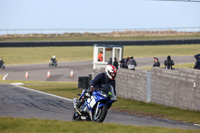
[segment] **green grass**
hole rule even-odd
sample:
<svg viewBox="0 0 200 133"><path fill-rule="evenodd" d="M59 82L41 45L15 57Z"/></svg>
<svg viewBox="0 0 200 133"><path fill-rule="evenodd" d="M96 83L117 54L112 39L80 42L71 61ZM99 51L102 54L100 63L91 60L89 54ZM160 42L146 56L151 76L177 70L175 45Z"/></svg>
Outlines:
<svg viewBox="0 0 200 133"><path fill-rule="evenodd" d="M56 55L58 62L73 61L78 61L91 60L92 62L93 56L93 47L85 46L87 47L39 47L19 48L0 48L0 59L1 57L5 61L6 65L21 64L46 63L48 63L52 55ZM199 53L200 53L200 46L199 44L195 45L191 45L187 44L189 45L172 45L152 46L125 46L124 49L124 57L132 56L137 57L160 57L169 55L174 56L193 55Z"/></svg>
<svg viewBox="0 0 200 133"><path fill-rule="evenodd" d="M188 110L184 110L172 107L168 107L161 105L150 103L141 102L127 99L119 98L119 96L117 102L113 104L112 109L115 110L122 110L123 112L127 112L132 113L137 115L152 116L181 121L200 124L200 112L190 111ZM68 98L72 98L77 97L77 93L81 93L82 90L78 89L77 88L77 83L75 82L60 82L32 81L20 81L26 85L23 86L30 88L57 95ZM13 83L13 81L0 81L0 83ZM19 81L14 81L17 82L21 82Z"/></svg>
<svg viewBox="0 0 200 133"><path fill-rule="evenodd" d="M171 107L167 107L165 106L152 103L148 103L132 100L120 98L118 96L117 102L113 104L112 108L118 110L123 110L123 111L138 115L151 116L155 117L159 117L168 119L180 121L192 123L199 123L200 125L200 112L185 110L184 110L177 108Z"/></svg>
<svg viewBox="0 0 200 133"><path fill-rule="evenodd" d="M175 64L174 68L189 68L193 69L193 68L195 64L196 63L185 63L181 64Z"/></svg>
<svg viewBox="0 0 200 133"><path fill-rule="evenodd" d="M19 83L19 82L24 84L23 86L37 90L53 94L58 95L64 97L71 98L71 99L78 96L77 95L77 94L82 92L82 90L81 89L77 89L78 87L78 83L76 82L64 82L60 81L62 82L54 81L56 82L52 81L8 81L10 80L3 81L2 78L3 76L0 75L0 83Z"/></svg>
<svg viewBox="0 0 200 133"><path fill-rule="evenodd" d="M118 37L110 36L102 36L94 35L86 36L82 35L70 36L69 37L65 36L60 36L40 37L14 37L0 38L0 41L9 42L18 42L22 41L24 42L41 41L91 41L110 40L108 41L113 40L153 40L170 39L187 39L200 38L200 35L196 34L192 35L166 35L158 36L160 35L152 36L147 36L143 35L137 36L116 36Z"/></svg>
<svg viewBox="0 0 200 133"><path fill-rule="evenodd" d="M77 89L78 87L77 82L49 82L47 83L43 82L39 82L35 81L38 83L25 83L25 85L23 86L37 90L39 90L45 92L50 93L64 97L70 98L71 99L78 96L77 95L77 94L82 92L82 90L81 89Z"/></svg>
<svg viewBox="0 0 200 133"><path fill-rule="evenodd" d="M56 55L58 62L72 61L91 60L92 60L93 55L93 48L91 47L32 47L28 48L0 48L0 55L1 59L3 56L3 59L7 65L20 64L24 64L43 63L48 63L52 55Z"/></svg>
<svg viewBox="0 0 200 133"><path fill-rule="evenodd" d="M193 69L193 68L195 64L196 63L182 63L180 64L176 64L172 67L175 68L188 68ZM149 67L139 67L136 69L142 69L151 70L152 68L152 66L147 66ZM162 68L164 68L164 65L159 66Z"/></svg>
<svg viewBox="0 0 200 133"><path fill-rule="evenodd" d="M51 120L31 119L18 118L0 117L0 129L1 133L52 133L101 133L147 133L145 132L152 133L173 133L171 132L178 133L197 133L200 131L198 130L174 129L170 128L158 127L140 127L127 125L111 124L102 123L86 122L71 122L63 121Z"/></svg>
<svg viewBox="0 0 200 133"><path fill-rule="evenodd" d="M124 49L124 57L130 56L139 57L161 57L163 56L167 57L168 55L175 56L192 55L197 54L195 53L200 53L200 46L199 44L195 45L188 44L186 45L167 45L149 46L125 46Z"/></svg>

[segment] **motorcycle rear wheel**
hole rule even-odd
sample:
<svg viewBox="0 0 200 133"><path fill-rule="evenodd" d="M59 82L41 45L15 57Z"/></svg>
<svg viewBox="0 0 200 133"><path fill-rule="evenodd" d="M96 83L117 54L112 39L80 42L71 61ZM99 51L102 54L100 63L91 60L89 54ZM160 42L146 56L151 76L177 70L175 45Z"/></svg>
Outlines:
<svg viewBox="0 0 200 133"><path fill-rule="evenodd" d="M72 121L79 121L80 119L80 115L76 112L74 112L72 117Z"/></svg>

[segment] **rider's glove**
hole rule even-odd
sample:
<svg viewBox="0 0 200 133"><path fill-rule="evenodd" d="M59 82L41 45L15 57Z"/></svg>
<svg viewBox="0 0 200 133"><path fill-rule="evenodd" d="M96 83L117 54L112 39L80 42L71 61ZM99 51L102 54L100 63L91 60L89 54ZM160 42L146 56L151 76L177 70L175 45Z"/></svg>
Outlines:
<svg viewBox="0 0 200 133"><path fill-rule="evenodd" d="M92 85L89 89L91 92L95 90L95 89Z"/></svg>
<svg viewBox="0 0 200 133"><path fill-rule="evenodd" d="M91 96L92 94L92 92L96 89L92 86L87 90L87 94L88 92Z"/></svg>

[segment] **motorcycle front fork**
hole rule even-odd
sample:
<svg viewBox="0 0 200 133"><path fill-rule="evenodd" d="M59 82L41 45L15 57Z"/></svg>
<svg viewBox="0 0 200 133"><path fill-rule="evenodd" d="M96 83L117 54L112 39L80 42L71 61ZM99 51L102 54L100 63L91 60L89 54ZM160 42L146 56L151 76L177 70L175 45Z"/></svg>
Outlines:
<svg viewBox="0 0 200 133"><path fill-rule="evenodd" d="M99 107L98 109L100 103L99 101L96 107L95 113L94 116L95 114L94 119L96 120L98 118L96 117L99 111Z"/></svg>

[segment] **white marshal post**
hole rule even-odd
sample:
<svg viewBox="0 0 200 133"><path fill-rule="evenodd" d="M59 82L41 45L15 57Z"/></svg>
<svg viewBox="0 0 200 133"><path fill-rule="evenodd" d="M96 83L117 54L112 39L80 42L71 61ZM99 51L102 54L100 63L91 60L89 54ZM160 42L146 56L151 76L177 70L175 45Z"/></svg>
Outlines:
<svg viewBox="0 0 200 133"><path fill-rule="evenodd" d="M94 45L93 56L93 69L98 69L105 68L111 58L113 63L114 62L114 58L117 58L118 62L122 59L123 53L122 55L123 50L123 46L121 45L106 45L100 44L96 44Z"/></svg>

